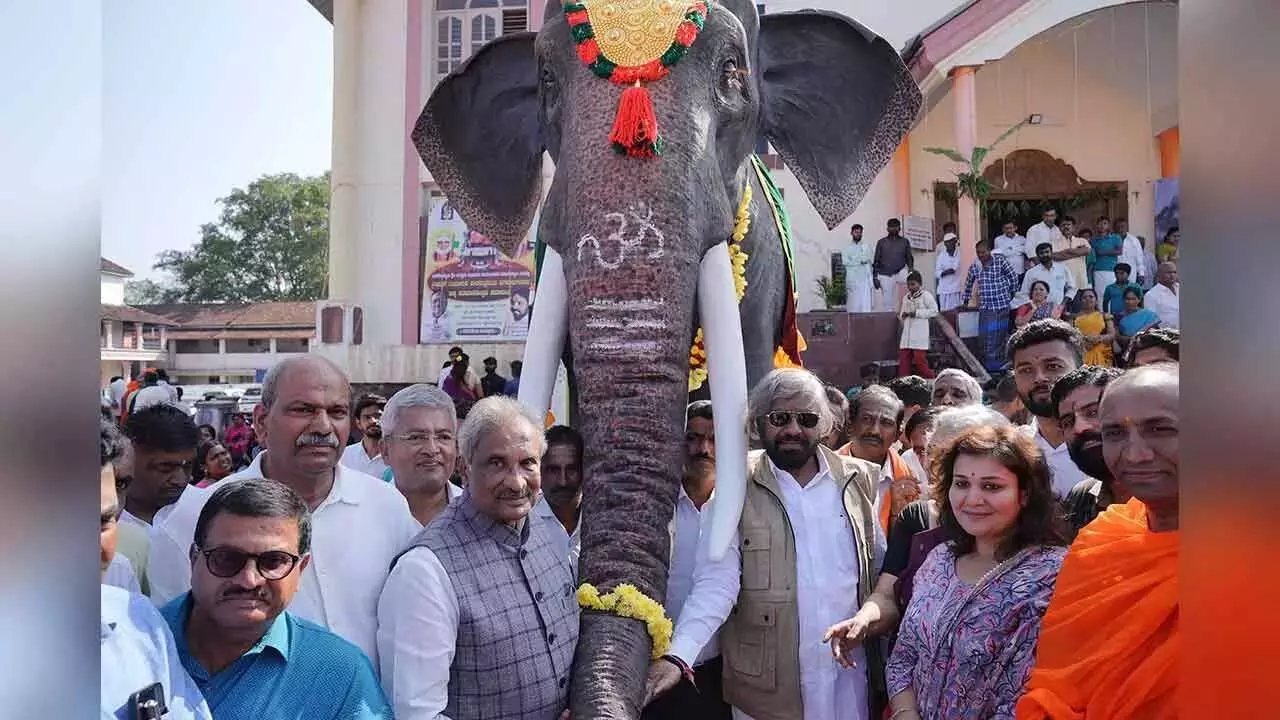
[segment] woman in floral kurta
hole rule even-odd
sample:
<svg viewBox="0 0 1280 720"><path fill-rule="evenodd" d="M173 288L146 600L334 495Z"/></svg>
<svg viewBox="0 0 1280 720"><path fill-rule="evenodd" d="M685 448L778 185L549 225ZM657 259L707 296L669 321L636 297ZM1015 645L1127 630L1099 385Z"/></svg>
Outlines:
<svg viewBox="0 0 1280 720"><path fill-rule="evenodd" d="M940 524L950 539L932 550L915 576L914 591L887 667L888 690L897 720L1013 720L1015 706L1034 662L1041 619L1046 611L1066 548L1044 458L1034 443L1013 428L981 427L964 433L935 453L932 475L941 481L936 488L940 509Z"/></svg>

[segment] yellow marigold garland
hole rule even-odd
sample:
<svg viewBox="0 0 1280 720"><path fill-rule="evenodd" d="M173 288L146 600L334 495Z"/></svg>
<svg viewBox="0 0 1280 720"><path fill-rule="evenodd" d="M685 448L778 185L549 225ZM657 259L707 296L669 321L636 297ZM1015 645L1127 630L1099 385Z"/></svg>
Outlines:
<svg viewBox="0 0 1280 720"><path fill-rule="evenodd" d="M736 213L735 222L728 248L733 271L736 296L740 304L744 296L747 283L745 276L745 268L749 255L740 247L750 228L750 204L753 196L749 181L744 188L741 200ZM701 387L708 377L706 366L706 355L703 331L701 326L697 331L690 353L690 374L688 388L691 393Z"/></svg>
<svg viewBox="0 0 1280 720"><path fill-rule="evenodd" d="M583 583L578 589L576 595L578 603L583 608L613 613L620 616L643 621L652 641L652 659L658 659L667 653L672 637L673 623L666 615L665 610L661 604L639 591L633 584L620 584L611 592L601 595L596 587L588 583Z"/></svg>

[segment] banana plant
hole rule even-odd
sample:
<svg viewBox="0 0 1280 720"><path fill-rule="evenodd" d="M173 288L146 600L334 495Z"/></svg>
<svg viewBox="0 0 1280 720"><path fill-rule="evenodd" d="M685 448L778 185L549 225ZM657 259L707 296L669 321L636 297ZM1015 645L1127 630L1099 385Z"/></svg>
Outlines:
<svg viewBox="0 0 1280 720"><path fill-rule="evenodd" d="M975 146L969 158L954 148L934 147L925 147L923 151L945 157L965 166L965 170L956 172L958 195L972 197L984 210L993 188L990 182L982 176L983 162L996 146L1026 125L1028 121L1024 120L1010 127L988 146Z"/></svg>

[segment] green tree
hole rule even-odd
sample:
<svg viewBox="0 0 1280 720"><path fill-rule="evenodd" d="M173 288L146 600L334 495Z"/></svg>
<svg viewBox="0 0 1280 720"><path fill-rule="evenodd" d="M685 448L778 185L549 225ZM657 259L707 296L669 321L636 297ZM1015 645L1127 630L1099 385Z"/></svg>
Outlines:
<svg viewBox="0 0 1280 720"><path fill-rule="evenodd" d="M327 293L328 210L330 194L330 173L312 177L300 177L294 174L267 175L252 182L246 189L236 188L226 197L217 200L222 209L218 221L202 225L200 239L190 251L167 250L159 255L155 268L172 276L172 290L161 294L166 302L245 302L319 300Z"/></svg>
<svg viewBox="0 0 1280 720"><path fill-rule="evenodd" d="M178 289L166 284L159 283L149 279L126 281L124 289L124 301L126 305L133 305L154 304L171 302L178 293Z"/></svg>

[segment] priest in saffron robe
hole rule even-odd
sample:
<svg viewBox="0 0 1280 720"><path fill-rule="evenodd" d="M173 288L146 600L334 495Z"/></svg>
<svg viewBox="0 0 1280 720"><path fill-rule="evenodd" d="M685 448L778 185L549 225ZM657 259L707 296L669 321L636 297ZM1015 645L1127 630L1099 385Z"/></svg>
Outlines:
<svg viewBox="0 0 1280 720"><path fill-rule="evenodd" d="M1080 531L1063 564L1041 628L1036 662L1015 712L1018 720L1080 720L1086 718L1140 718L1158 720L1177 717L1176 700L1179 670L1178 540L1179 498L1178 471L1178 365L1165 363L1135 369L1107 385L1100 408L1104 458L1115 479L1134 495L1128 503L1111 506Z"/></svg>

